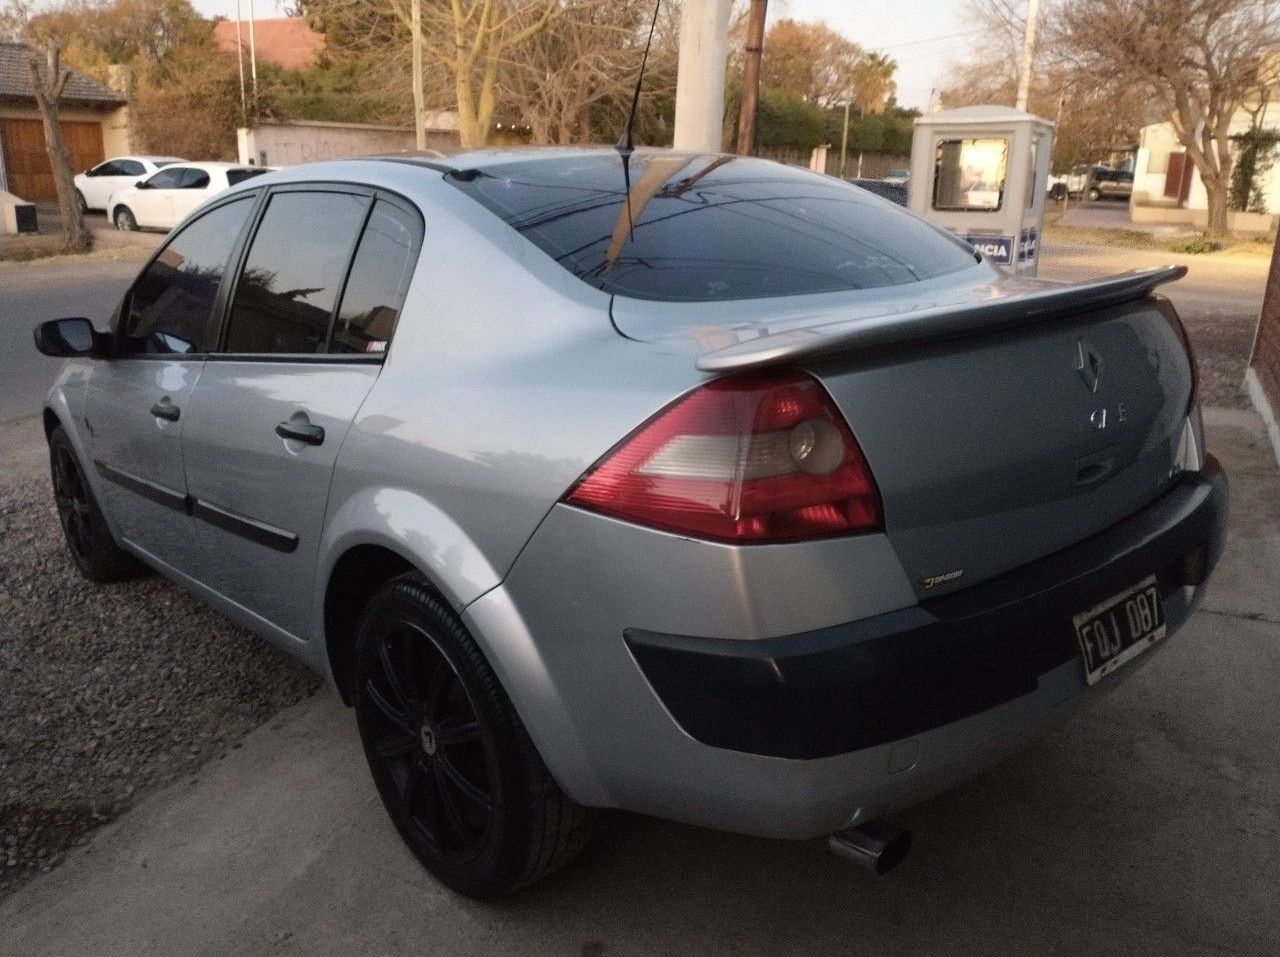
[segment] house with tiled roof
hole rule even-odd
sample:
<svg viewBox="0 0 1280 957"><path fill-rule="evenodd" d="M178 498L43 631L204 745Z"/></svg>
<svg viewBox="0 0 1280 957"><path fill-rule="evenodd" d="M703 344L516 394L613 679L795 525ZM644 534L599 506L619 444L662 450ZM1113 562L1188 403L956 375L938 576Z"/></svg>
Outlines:
<svg viewBox="0 0 1280 957"><path fill-rule="evenodd" d="M43 123L32 89L28 61L34 52L44 73L44 53L21 43L0 42L0 188L30 201L56 199L56 191L44 144ZM128 100L124 93L73 70L60 101L60 122L64 142L71 156L73 172L85 170L111 156L129 153Z"/></svg>
<svg viewBox="0 0 1280 957"><path fill-rule="evenodd" d="M286 69L303 70L315 65L324 47L324 36L309 27L304 17L254 19L253 24L253 45L259 63L272 63ZM239 45L246 59L250 54L250 21L219 20L214 26L214 40L224 52L235 54Z"/></svg>

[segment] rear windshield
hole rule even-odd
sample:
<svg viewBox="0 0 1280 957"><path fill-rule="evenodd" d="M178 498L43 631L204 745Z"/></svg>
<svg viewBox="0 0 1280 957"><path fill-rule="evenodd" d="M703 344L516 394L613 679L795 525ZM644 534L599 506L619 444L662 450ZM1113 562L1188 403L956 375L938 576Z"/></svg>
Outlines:
<svg viewBox="0 0 1280 957"><path fill-rule="evenodd" d="M968 247L850 184L803 170L751 158L634 153L627 170L616 152L513 162L451 173L448 180L508 223L580 279L608 293L651 300L706 301L788 296L900 285L935 277L974 265L974 254Z"/></svg>

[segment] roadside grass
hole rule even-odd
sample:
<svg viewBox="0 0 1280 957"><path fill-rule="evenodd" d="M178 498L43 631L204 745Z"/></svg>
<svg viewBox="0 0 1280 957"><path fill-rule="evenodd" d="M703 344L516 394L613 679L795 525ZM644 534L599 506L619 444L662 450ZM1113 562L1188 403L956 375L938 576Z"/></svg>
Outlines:
<svg viewBox="0 0 1280 957"><path fill-rule="evenodd" d="M25 234L14 236L6 236L0 239L0 261L15 262L22 262L62 255L84 255L65 253L62 235Z"/></svg>
<svg viewBox="0 0 1280 957"><path fill-rule="evenodd" d="M1208 238L1201 232L1163 236L1136 229L1117 229L1062 226L1047 214L1043 239L1058 243L1127 248L1190 255L1217 253L1246 256L1270 257L1275 237L1267 235L1239 234L1221 240Z"/></svg>

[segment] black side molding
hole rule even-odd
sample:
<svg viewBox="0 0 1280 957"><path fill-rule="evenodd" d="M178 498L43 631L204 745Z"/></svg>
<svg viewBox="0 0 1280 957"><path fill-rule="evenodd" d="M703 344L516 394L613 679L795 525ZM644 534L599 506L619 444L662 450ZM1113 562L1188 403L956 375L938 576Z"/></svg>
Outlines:
<svg viewBox="0 0 1280 957"><path fill-rule="evenodd" d="M103 478L165 507L190 515L209 524L248 540L283 553L291 553L297 549L300 540L296 534L260 521L235 513L118 469L99 460L94 461L95 468Z"/></svg>
<svg viewBox="0 0 1280 957"><path fill-rule="evenodd" d="M193 504L193 514L196 518L221 529L277 551L288 553L295 551L299 542L298 535L257 520L242 516L202 501L196 499Z"/></svg>
<svg viewBox="0 0 1280 957"><path fill-rule="evenodd" d="M95 468L102 477L126 489L161 505L190 515L191 509L189 497L185 494L115 468L99 460L94 460Z"/></svg>

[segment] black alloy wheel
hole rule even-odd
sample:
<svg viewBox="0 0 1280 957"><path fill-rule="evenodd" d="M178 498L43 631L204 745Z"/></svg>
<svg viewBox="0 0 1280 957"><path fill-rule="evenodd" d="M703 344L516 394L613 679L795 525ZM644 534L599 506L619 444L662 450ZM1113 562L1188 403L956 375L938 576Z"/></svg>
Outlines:
<svg viewBox="0 0 1280 957"><path fill-rule="evenodd" d="M116 544L82 470L73 445L61 426L52 429L49 438L51 475L56 509L72 561L83 576L94 583L116 582L136 577L147 569L136 559Z"/></svg>
<svg viewBox="0 0 1280 957"><path fill-rule="evenodd" d="M454 890L472 897L491 897L509 892L559 867L577 852L587 836L587 813L567 798L553 782L487 662L461 624L417 575L395 578L368 604L359 627L353 689L356 716L367 761L384 805L403 839L430 873Z"/></svg>
<svg viewBox="0 0 1280 957"><path fill-rule="evenodd" d="M75 562L79 566L89 562L94 552L95 532L92 516L92 504L84 481L69 444L60 443L51 449L51 465L55 502L67 545Z"/></svg>

